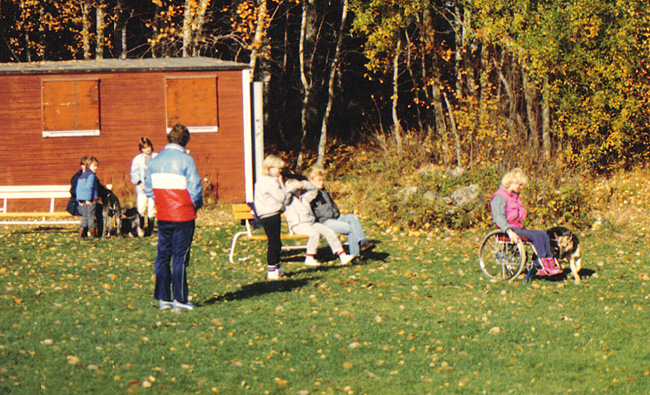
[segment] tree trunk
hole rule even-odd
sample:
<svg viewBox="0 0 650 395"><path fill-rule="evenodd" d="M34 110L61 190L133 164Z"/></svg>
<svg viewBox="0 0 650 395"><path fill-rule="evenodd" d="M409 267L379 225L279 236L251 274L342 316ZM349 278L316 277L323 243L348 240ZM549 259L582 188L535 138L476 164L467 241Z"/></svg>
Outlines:
<svg viewBox="0 0 650 395"><path fill-rule="evenodd" d="M183 38L182 53L182 57L188 57L192 40L192 29L193 17L195 2L194 0L186 0L185 2L183 22L182 31Z"/></svg>
<svg viewBox="0 0 650 395"><path fill-rule="evenodd" d="M114 14L115 21L114 28L114 43L117 56L121 59L126 59L128 50L126 37L127 29L127 23L128 19L126 6L127 8L126 0L118 0L115 7Z"/></svg>
<svg viewBox="0 0 650 395"><path fill-rule="evenodd" d="M460 142L459 135L456 126L452 108L445 93L443 93L444 100L448 109L451 127L453 133L455 138L456 157L457 161L457 167L459 168L461 167Z"/></svg>
<svg viewBox="0 0 650 395"><path fill-rule="evenodd" d="M205 17L210 0L200 0L199 6L197 13L195 20L196 20L196 24L192 42L192 56L198 56L200 53L199 48L199 44L203 37L203 28L205 21Z"/></svg>
<svg viewBox="0 0 650 395"><path fill-rule="evenodd" d="M517 115L516 110L516 98L512 87L506 77L503 73L502 66L504 62L503 57L504 56L502 53L502 59L500 65L496 63L496 59L492 59L494 64L501 82L506 91L506 94L508 98L508 116L510 128L512 132L516 131L516 127L517 123L516 118Z"/></svg>
<svg viewBox="0 0 650 395"><path fill-rule="evenodd" d="M420 103L422 103L421 94L419 87L414 74L412 65L411 56L411 52L412 48L409 37L408 32L404 35L407 41L406 60L406 68L409 74L414 92L415 92L416 102L415 101L416 116L418 123L419 131L422 136L424 129L424 125L422 119L420 108Z"/></svg>
<svg viewBox="0 0 650 395"><path fill-rule="evenodd" d="M86 2L82 2L80 6L82 10L82 41L83 55L86 60L90 59L90 32L89 7Z"/></svg>
<svg viewBox="0 0 650 395"><path fill-rule="evenodd" d="M300 35L299 48L300 77L303 93L303 97L301 113L301 142L296 167L298 171L302 170L307 133L308 123L308 107L310 95L312 87L311 74L311 59L308 63L306 56L306 49L308 30L309 7L311 6L310 1L306 0L302 2L302 14ZM310 59L314 56L311 54Z"/></svg>
<svg viewBox="0 0 650 395"><path fill-rule="evenodd" d="M447 130L443 106L443 96L437 76L431 86L433 104L433 108L437 132L442 139L445 166L449 163L449 147L447 137L448 132ZM438 74L438 69L433 72Z"/></svg>
<svg viewBox="0 0 650 395"><path fill-rule="evenodd" d="M535 85L530 81L526 70L522 68L522 77L523 89L526 102L526 111L529 129L529 143L532 143L532 147L535 154L539 154L539 130L538 121L537 98L537 93Z"/></svg>
<svg viewBox="0 0 650 395"><path fill-rule="evenodd" d="M393 59L393 81L392 110L393 130L398 156L401 160L403 153L401 127L397 109L398 105L398 98L399 94L398 89L399 65L399 58L401 50L401 46L402 42L400 37L398 40L396 50Z"/></svg>
<svg viewBox="0 0 650 395"><path fill-rule="evenodd" d="M435 120L436 130L442 141L443 160L445 164L449 164L449 148L447 138L447 130L444 111L440 79L440 71L434 55L434 59L430 60L431 77L425 78L431 86L431 95L427 92L427 98L430 99L433 106L433 115ZM435 53L435 44L433 40L436 30L434 20L430 10L426 9L423 14L423 21L426 31L423 35L426 43L426 49L428 52ZM427 69L426 65L423 61L423 70Z"/></svg>
<svg viewBox="0 0 650 395"><path fill-rule="evenodd" d="M318 149L318 156L316 166L322 168L324 163L325 150L327 143L327 130L329 118L334 98L334 90L336 79L336 77L340 62L340 54L345 34L348 10L348 0L343 0L341 20L335 52L334 58L331 65L328 87L328 100L321 127L321 134Z"/></svg>
<svg viewBox="0 0 650 395"><path fill-rule="evenodd" d="M96 51L95 58L99 60L103 58L104 36L105 25L104 16L104 5L102 0L97 4L96 11Z"/></svg>
<svg viewBox="0 0 650 395"><path fill-rule="evenodd" d="M251 70L250 77L250 82L253 82L255 79L255 75L256 67L261 47L262 47L264 34L265 36L266 27L267 11L266 0L260 0L258 5L257 12L257 19L256 30L253 42L251 46L251 51L249 65Z"/></svg>
<svg viewBox="0 0 650 395"><path fill-rule="evenodd" d="M551 150L550 127L550 110L548 100L548 79L546 76L544 79L544 89L542 93L542 134L543 152L545 159L549 160L551 156Z"/></svg>
<svg viewBox="0 0 650 395"><path fill-rule="evenodd" d="M31 62L32 60L31 53L29 45L30 45L30 33L26 28L24 36L24 44L23 42L27 62ZM24 0L21 0L20 4L21 10L21 17L23 21L23 26L26 26L26 21L25 23L27 13L26 13Z"/></svg>

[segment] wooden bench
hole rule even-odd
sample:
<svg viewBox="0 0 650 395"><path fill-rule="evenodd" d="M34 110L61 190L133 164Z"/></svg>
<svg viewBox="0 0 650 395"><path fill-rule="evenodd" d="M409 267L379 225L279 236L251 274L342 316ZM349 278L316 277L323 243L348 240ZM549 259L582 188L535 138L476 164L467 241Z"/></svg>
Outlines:
<svg viewBox="0 0 650 395"><path fill-rule="evenodd" d="M51 185L29 186L0 186L0 200L2 200L2 207L0 207L0 218L12 218L12 220L1 220L0 224L7 225L30 225L53 224L78 224L81 220L73 219L72 215L65 211L59 212L54 210L56 199L70 199L70 184L67 185ZM49 199L49 211L39 212L7 212L7 201L11 199ZM55 218L69 218L62 220L58 220ZM24 218L17 220L14 218Z"/></svg>
<svg viewBox="0 0 650 395"><path fill-rule="evenodd" d="M254 233L252 222L254 219L251 209L247 204L233 204L232 206L234 218L235 220L244 222L245 230L235 233L233 237L229 257L229 262L234 263L233 259L237 241L238 239L242 238L246 240L257 241L266 241L267 237L263 230L261 229ZM294 234L283 222L283 230L281 236L281 240L308 240L308 236L304 235ZM283 245L282 250L302 249L306 249L306 243L298 245Z"/></svg>

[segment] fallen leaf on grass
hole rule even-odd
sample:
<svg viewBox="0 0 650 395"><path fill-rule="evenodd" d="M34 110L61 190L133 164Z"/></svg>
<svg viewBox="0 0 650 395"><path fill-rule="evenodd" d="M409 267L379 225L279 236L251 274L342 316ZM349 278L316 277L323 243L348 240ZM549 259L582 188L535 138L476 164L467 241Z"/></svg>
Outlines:
<svg viewBox="0 0 650 395"><path fill-rule="evenodd" d="M67 360L69 364L74 365L76 365L80 361L78 357L72 356L67 356Z"/></svg>
<svg viewBox="0 0 650 395"><path fill-rule="evenodd" d="M288 381L277 377L275 379L274 377L274 382L280 386L284 386L288 384Z"/></svg>

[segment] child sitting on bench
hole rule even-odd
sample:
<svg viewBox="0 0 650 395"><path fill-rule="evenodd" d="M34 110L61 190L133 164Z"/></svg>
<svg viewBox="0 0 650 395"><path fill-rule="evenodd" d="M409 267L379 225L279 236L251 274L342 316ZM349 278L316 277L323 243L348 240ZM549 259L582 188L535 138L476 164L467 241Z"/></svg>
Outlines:
<svg viewBox="0 0 650 395"><path fill-rule="evenodd" d="M335 231L328 227L322 224L317 222L315 217L311 210L310 203L316 196L318 191L313 185L307 182L302 182L296 179L290 179L285 182L288 189L294 190L293 195L286 206L285 217L289 227L294 233L309 236L307 243L305 265L310 266L316 266L321 265L314 257L318 247L321 235L325 237L333 253L339 257L341 264L345 265L352 261L356 256L346 254Z"/></svg>

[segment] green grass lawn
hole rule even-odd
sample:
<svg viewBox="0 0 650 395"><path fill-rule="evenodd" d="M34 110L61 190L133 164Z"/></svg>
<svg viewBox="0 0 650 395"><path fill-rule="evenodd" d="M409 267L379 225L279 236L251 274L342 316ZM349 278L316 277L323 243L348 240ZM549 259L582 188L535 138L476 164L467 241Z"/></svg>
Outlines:
<svg viewBox="0 0 650 395"><path fill-rule="evenodd" d="M179 313L155 308L152 292L156 239L76 240L74 228L42 229L12 227L0 229L0 394L222 393L227 394L420 394L435 393L539 394L560 393L650 393L650 370L648 236L605 231L584 237L583 283L537 279L532 282L492 283L484 279L477 265L477 248L484 231L443 232L420 236L394 233L368 225L367 232L378 245L363 263L343 267L323 249L318 258L330 261L320 268L305 268L301 251L283 255L283 267L290 277L278 282L265 282L265 243L243 242L233 265L227 255L235 225L198 226L188 273L191 299L199 309Z"/></svg>

